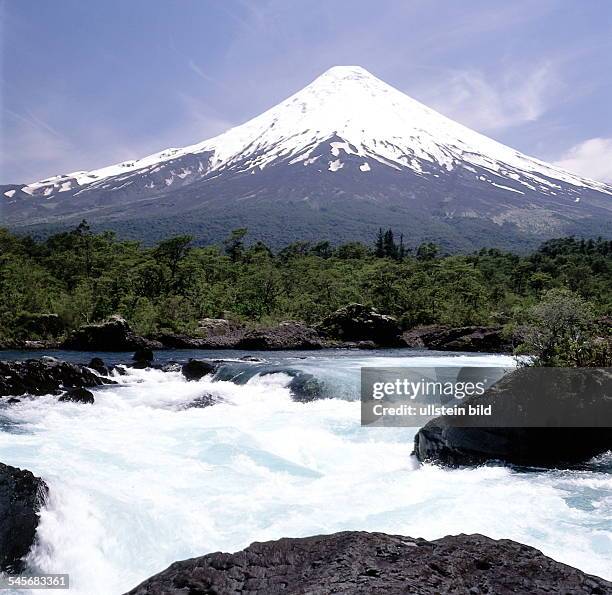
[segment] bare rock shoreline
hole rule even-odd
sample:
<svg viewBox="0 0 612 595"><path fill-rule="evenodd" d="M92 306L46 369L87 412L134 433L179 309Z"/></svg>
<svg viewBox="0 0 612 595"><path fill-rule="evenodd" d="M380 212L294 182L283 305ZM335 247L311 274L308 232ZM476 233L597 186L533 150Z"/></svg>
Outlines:
<svg viewBox="0 0 612 595"><path fill-rule="evenodd" d="M350 304L325 317L318 325L310 326L298 321L285 321L273 326L253 328L223 319L203 319L196 336L170 332L164 332L148 337L137 335L124 318L116 315L101 323L83 325L62 341L23 341L0 345L0 349L48 349L53 348L84 351L99 351L118 352L142 349L192 349L285 350L314 350L326 348L352 348L369 349L397 347L475 352L511 352L512 346L503 335L501 327L476 326L456 328L434 325L418 327L403 332L396 318L380 313L374 308L360 304Z"/></svg>

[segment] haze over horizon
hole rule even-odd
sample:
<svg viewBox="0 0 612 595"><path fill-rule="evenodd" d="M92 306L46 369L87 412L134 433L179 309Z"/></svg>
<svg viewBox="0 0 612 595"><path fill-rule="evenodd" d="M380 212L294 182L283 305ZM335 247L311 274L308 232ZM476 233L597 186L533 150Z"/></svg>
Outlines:
<svg viewBox="0 0 612 595"><path fill-rule="evenodd" d="M356 64L441 113L518 150L598 180L612 180L612 116L609 101L611 82L600 76L610 66L612 7L606 2L517 2L505 7L477 1L468 8L437 2L387 3L373 14L366 2L316 3L306 11L277 2L220 4L188 1L175 5L137 1L84 5L74 0L52 5L39 0L0 3L2 18L2 110L1 183L25 183L61 173L91 169L204 140L248 120L302 88L328 68L338 64Z"/></svg>

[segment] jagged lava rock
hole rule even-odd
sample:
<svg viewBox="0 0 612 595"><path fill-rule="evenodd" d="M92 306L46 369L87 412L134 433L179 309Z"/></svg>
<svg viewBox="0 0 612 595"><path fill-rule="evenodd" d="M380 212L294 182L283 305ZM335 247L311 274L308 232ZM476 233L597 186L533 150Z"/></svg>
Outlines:
<svg viewBox="0 0 612 595"><path fill-rule="evenodd" d="M477 465L493 461L522 465L557 467L570 466L587 461L597 455L612 449L612 372L605 369L544 369L546 385L530 383L530 378L542 374L542 368L520 368L507 375L480 396L466 398L464 404L491 406L500 413L500 419L508 419L507 427L473 427L469 419L455 419L443 416L433 419L416 433L414 451L419 460L439 463L450 466ZM535 415L543 427L526 427L521 421ZM552 419L563 419L566 427L545 427L548 416ZM585 426L584 420L593 420L593 427ZM548 375L555 371L555 379Z"/></svg>
<svg viewBox="0 0 612 595"><path fill-rule="evenodd" d="M102 377L92 371L88 367L44 357L39 359L32 359L24 361L0 361L0 397L7 396L56 394L63 389L81 387L94 387L106 384L116 384L112 379Z"/></svg>
<svg viewBox="0 0 612 595"><path fill-rule="evenodd" d="M192 358L182 366L182 374L188 381L199 380L205 376L214 373L216 369L216 365L206 360L194 359Z"/></svg>
<svg viewBox="0 0 612 595"><path fill-rule="evenodd" d="M35 540L36 531L39 521L39 512L48 492L48 488L43 480L35 476L29 471L13 467L0 463L0 571L18 573L25 567L22 558L27 555Z"/></svg>
<svg viewBox="0 0 612 595"><path fill-rule="evenodd" d="M169 568L145 581L126 595L193 595L238 593L256 595L326 595L330 593L395 595L486 594L503 595L513 593L540 595L555 593L578 595L612 594L612 583L553 560L534 548L509 540L494 540L478 534L449 536L433 541L380 533L342 532L328 535L254 543L242 551L232 554L218 552L172 564Z"/></svg>
<svg viewBox="0 0 612 595"><path fill-rule="evenodd" d="M93 393L85 388L79 387L81 388L74 388L67 391L64 395L60 396L59 401L62 402L71 402L85 404L93 404L95 401Z"/></svg>

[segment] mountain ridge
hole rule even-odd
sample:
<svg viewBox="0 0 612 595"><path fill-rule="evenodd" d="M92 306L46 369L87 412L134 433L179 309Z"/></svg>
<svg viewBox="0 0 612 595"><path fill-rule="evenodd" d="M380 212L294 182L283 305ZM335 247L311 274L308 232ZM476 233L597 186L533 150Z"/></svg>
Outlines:
<svg viewBox="0 0 612 595"><path fill-rule="evenodd" d="M307 222L329 234L335 226L343 237L342 221L331 226L324 213L343 211L358 221L361 210L363 232L397 212L396 222L419 234L409 220L435 223L443 237L443 226L450 221L463 227L467 219L480 220L486 226L514 225L516 234L542 238L593 229L606 235L612 215L612 186L576 175L521 153L449 119L390 86L359 66L338 66L328 70L304 88L258 116L215 137L184 148L169 148L144 158L86 172L74 172L30 184L2 187L4 214L12 227L69 223L83 216L107 227L131 220L137 228L139 220L184 216L198 219L201 230L196 235L210 239L211 217L235 221L242 214L241 226L259 218L257 211L266 212L269 221L297 213L302 221L295 232Z"/></svg>

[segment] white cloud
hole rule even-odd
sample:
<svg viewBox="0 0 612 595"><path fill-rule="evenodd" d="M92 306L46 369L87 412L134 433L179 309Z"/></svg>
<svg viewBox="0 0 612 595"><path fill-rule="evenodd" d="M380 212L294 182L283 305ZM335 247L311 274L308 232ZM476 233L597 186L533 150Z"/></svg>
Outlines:
<svg viewBox="0 0 612 595"><path fill-rule="evenodd" d="M0 113L0 126L10 131L11 143L0 137L0 183L28 183L55 175L82 170L90 170L131 159L138 159L170 147L190 145L224 132L235 123L222 118L204 102L179 92L176 101L181 108L175 120L152 128L149 134L140 134L133 138L126 134L119 119L114 120L104 117L77 123L64 133L59 131L49 123L52 119L52 110L24 110L20 113L4 107Z"/></svg>
<svg viewBox="0 0 612 595"><path fill-rule="evenodd" d="M612 182L612 138L591 138L580 143L571 148L562 155L560 159L555 162L556 165L570 171L599 181Z"/></svg>
<svg viewBox="0 0 612 595"><path fill-rule="evenodd" d="M554 66L549 62L544 62L537 65L529 71L515 66L501 73L487 76L480 70L463 70L447 72L419 94L424 102L445 115L467 126L480 131L497 131L537 120L553 105L557 102L562 84Z"/></svg>

